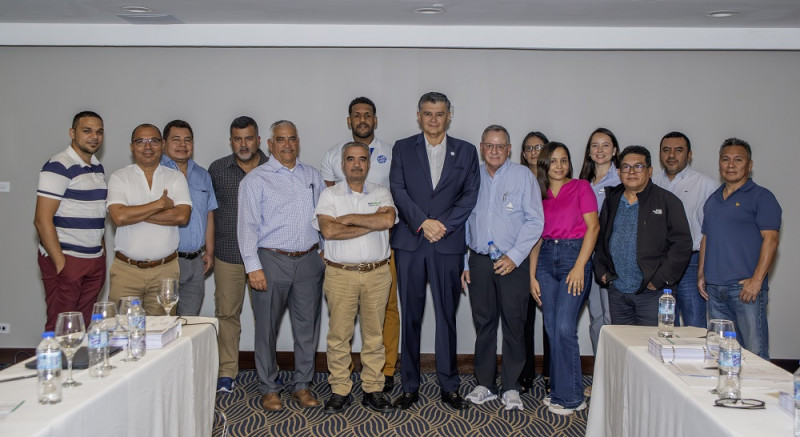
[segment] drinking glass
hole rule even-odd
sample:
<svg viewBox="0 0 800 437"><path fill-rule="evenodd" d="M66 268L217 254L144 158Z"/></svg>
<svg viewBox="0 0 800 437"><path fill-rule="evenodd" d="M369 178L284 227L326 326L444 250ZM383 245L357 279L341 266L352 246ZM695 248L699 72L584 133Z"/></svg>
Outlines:
<svg viewBox="0 0 800 437"><path fill-rule="evenodd" d="M116 331L117 324L116 311L116 306L110 302L98 302L93 305L93 314L99 314L103 316L103 321L101 326L107 333L110 342L114 331ZM104 355L104 361L103 368L109 370L116 368L116 366L110 365L108 357L108 348L106 348Z"/></svg>
<svg viewBox="0 0 800 437"><path fill-rule="evenodd" d="M139 298L132 296L127 296L119 299L117 314L117 321L120 328L127 333L129 331L128 316L132 309L132 301ZM126 343L126 357L121 360L124 362L131 362L139 360L133 356L130 349L129 339Z"/></svg>
<svg viewBox="0 0 800 437"><path fill-rule="evenodd" d="M725 331L734 331L733 321L722 319L711 319L708 323L708 328L706 338L706 346L710 356L716 361L718 358L719 350L719 346Z"/></svg>
<svg viewBox="0 0 800 437"><path fill-rule="evenodd" d="M179 299L178 286L178 281L174 278L161 278L160 290L157 299L164 309L167 316L169 316L171 310L177 303Z"/></svg>
<svg viewBox="0 0 800 437"><path fill-rule="evenodd" d="M64 387L73 387L83 385L72 378L72 372L73 358L76 351L81 344L85 335L85 326L83 316L81 312L65 312L59 314L57 319L56 326L55 335L58 340L67 359L68 365L68 379L61 385Z"/></svg>

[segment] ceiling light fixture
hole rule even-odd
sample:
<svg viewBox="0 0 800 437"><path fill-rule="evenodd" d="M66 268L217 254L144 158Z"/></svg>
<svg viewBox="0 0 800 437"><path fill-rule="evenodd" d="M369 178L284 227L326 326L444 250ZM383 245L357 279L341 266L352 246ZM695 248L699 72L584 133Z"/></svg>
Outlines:
<svg viewBox="0 0 800 437"><path fill-rule="evenodd" d="M122 9L127 12L134 13L150 13L154 12L150 8L143 6L139 6L132 5L128 6L122 6Z"/></svg>
<svg viewBox="0 0 800 437"><path fill-rule="evenodd" d="M445 10L442 4L434 4L429 7L421 7L414 10L415 13L420 14L427 15L431 15L444 14Z"/></svg>
<svg viewBox="0 0 800 437"><path fill-rule="evenodd" d="M713 18L726 18L738 15L740 13L739 11L729 10L719 10L715 11L711 11L706 13L707 16Z"/></svg>

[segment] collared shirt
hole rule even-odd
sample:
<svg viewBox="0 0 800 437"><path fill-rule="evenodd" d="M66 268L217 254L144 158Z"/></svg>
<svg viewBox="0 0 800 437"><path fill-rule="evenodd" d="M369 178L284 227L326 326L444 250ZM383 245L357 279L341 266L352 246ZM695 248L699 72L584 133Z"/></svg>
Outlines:
<svg viewBox="0 0 800 437"><path fill-rule="evenodd" d="M602 179L591 184L593 190L597 200L598 211L600 211L606 196L606 192L605 188L619 185L621 183L617 168L612 161L606 174Z"/></svg>
<svg viewBox="0 0 800 437"><path fill-rule="evenodd" d="M557 197L554 197L552 191L548 189L547 198L542 201L544 211L545 221L542 237L549 239L574 239L583 238L587 230L587 226L583 215L592 212L597 212L596 201L588 181L581 179L572 179L560 188Z"/></svg>
<svg viewBox="0 0 800 437"><path fill-rule="evenodd" d="M772 192L749 179L744 185L723 199L724 184L711 195L705 205L702 232L706 237L706 242L704 270L706 283L714 285L733 285L744 279L751 278L757 266L763 239L760 231L769 230L780 231L782 209ZM768 274L763 280L762 289L768 289Z"/></svg>
<svg viewBox="0 0 800 437"><path fill-rule="evenodd" d="M701 229L704 216L703 208L707 200L720 184L709 177L694 170L689 165L670 181L665 170L652 178L653 183L673 193L682 201L689 224L693 242L693 251L699 251L702 235Z"/></svg>
<svg viewBox="0 0 800 437"><path fill-rule="evenodd" d="M480 165L480 188L476 206L472 211L466 223L466 242L473 251L483 254L488 254L488 242L491 241L518 266L523 262L540 236L544 225L544 216L540 189L532 172L526 167L507 160L495 173L494 177L490 176L485 164Z"/></svg>
<svg viewBox="0 0 800 437"><path fill-rule="evenodd" d="M619 203L619 207L614 218L613 229L609 242L609 250L618 278L613 281L613 287L623 293L635 293L641 286L643 279L643 274L638 264L637 257L638 222L639 204L638 200L630 205L626 197L622 195Z"/></svg>
<svg viewBox="0 0 800 437"><path fill-rule="evenodd" d="M118 204L129 206L142 205L160 199L165 189L175 205L192 205L187 181L181 172L160 165L156 168L152 177L152 186L149 186L143 170L136 164L132 164L113 173L109 178L108 189L107 206ZM118 227L115 236L115 250L119 251L129 258L141 261L163 259L177 250L179 241L178 226L160 225L143 221L138 223Z"/></svg>
<svg viewBox="0 0 800 437"><path fill-rule="evenodd" d="M387 143L379 138L375 137L372 142L368 145L370 153L370 167L366 181L389 187L389 177L392 155L392 144ZM350 139L341 142L331 147L326 153L321 165L320 172L325 181L331 181L337 183L344 181L345 177L341 169L342 157L342 147L346 144L353 141Z"/></svg>
<svg viewBox="0 0 800 437"><path fill-rule="evenodd" d="M428 158L431 174L432 185L435 189L441 177L445 158L447 135L439 145L432 145L424 135L426 146L426 151Z"/></svg>
<svg viewBox="0 0 800 437"><path fill-rule="evenodd" d="M311 224L320 193L325 187L322 177L315 168L297 161L295 167L291 170L281 164L275 158L253 170L242 180L239 190L239 209L237 237L246 272L263 269L257 253L259 248L281 249L288 252L305 251L320 242L319 233Z"/></svg>
<svg viewBox="0 0 800 437"><path fill-rule="evenodd" d="M362 193L353 192L346 182L337 184L324 190L319 197L319 203L316 209L312 224L315 229L320 230L317 215L326 215L334 218L349 214L374 214L381 206L388 206L395 207L389 189L377 184L366 182ZM338 263L354 264L380 261L390 258L389 233L388 229L383 231L373 231L359 237L342 240L326 240L324 255L326 259ZM399 222L396 214L395 223Z"/></svg>
<svg viewBox="0 0 800 437"><path fill-rule="evenodd" d="M105 226L105 204L107 189L103 167L93 154L90 160L91 164L87 164L70 145L67 149L53 156L43 167L39 176L37 195L60 201L59 206L54 215L53 221L63 253L69 255L82 258L95 258L103 254L102 243ZM39 244L40 253L46 254L44 247Z"/></svg>
<svg viewBox="0 0 800 437"><path fill-rule="evenodd" d="M208 170L212 180L213 189L219 206L214 215L215 237L215 256L224 262L234 264L243 264L237 239L238 195L239 186L246 173L239 165L235 155L231 154L213 161ZM264 164L269 159L264 152L258 149L259 165Z"/></svg>
<svg viewBox="0 0 800 437"><path fill-rule="evenodd" d="M187 181L192 201L192 208L190 220L187 224L179 227L179 243L178 250L182 252L195 252L204 247L207 225L208 212L217 209L217 201L213 189L211 178L208 172L189 158L187 165ZM161 164L173 169L180 171L174 160L163 154Z"/></svg>

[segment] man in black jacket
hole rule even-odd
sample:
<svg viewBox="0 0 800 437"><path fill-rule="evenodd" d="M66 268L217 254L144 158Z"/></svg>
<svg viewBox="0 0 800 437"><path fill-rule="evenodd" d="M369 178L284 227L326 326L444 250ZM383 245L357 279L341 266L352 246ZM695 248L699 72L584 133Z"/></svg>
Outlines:
<svg viewBox="0 0 800 437"><path fill-rule="evenodd" d="M612 324L657 326L658 302L664 288L672 288L681 277L689 261L692 250L692 238L682 203L675 195L653 184L650 179L653 172L649 150L641 146L630 146L621 151L619 171L621 185L606 188L606 197L600 215L600 233L598 237L594 266L596 277L609 289L609 302Z"/></svg>

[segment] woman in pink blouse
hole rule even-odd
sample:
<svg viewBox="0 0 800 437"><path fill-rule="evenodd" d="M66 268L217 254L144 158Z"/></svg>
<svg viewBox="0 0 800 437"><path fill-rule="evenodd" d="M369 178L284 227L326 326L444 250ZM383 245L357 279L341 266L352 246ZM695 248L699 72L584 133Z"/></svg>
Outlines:
<svg viewBox="0 0 800 437"><path fill-rule="evenodd" d="M578 317L590 288L591 274L590 258L593 251L599 230L596 198L589 183L581 179L572 179L572 168L569 150L563 143L551 142L539 154L537 177L542 194L545 221L542 238L533 249L530 262L531 293L542 305L545 329L549 337L551 364L550 368L551 394L543 400L553 414L566 415L587 408L584 397L577 329Z"/></svg>

